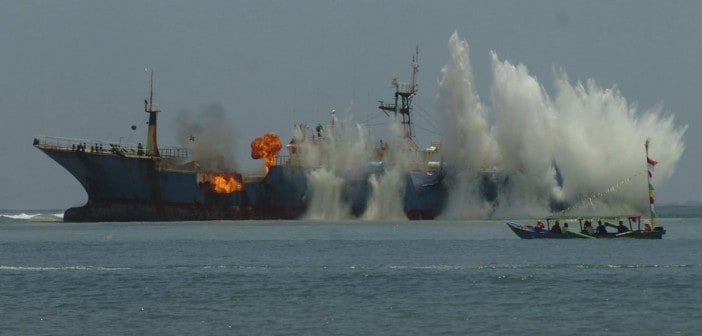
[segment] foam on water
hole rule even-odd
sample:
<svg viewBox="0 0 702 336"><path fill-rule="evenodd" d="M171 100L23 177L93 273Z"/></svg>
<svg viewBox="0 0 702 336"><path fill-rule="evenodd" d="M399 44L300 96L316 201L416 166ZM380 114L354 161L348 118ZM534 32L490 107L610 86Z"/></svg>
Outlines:
<svg viewBox="0 0 702 336"><path fill-rule="evenodd" d="M4 214L0 215L0 217L4 217L13 219L17 219L21 220L22 219L27 220L39 215L41 214L33 214L19 213L21 214L13 215L8 215Z"/></svg>
<svg viewBox="0 0 702 336"><path fill-rule="evenodd" d="M42 212L34 213L28 213L24 212L18 213L9 211L6 213L0 213L0 220L13 221L43 222L63 221L63 213L51 213L47 212L43 213Z"/></svg>

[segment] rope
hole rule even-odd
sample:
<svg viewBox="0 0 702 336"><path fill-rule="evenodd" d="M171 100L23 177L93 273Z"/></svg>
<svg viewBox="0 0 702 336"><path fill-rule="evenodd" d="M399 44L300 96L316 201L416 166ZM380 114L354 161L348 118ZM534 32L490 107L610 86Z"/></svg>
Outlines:
<svg viewBox="0 0 702 336"><path fill-rule="evenodd" d="M636 177L642 175L646 171L641 171L616 183L607 188L605 191L601 192L585 197L578 202L571 206L559 212L562 215L566 213L584 206L584 205L588 204L592 205L594 201L598 200L606 196L611 193L619 190L625 185L629 183ZM550 215L554 216L555 212Z"/></svg>

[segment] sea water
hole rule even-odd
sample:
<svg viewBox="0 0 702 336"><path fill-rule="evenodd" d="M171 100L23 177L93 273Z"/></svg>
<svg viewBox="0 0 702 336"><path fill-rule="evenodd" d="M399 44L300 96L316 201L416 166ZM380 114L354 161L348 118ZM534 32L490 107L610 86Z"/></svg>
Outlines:
<svg viewBox="0 0 702 336"><path fill-rule="evenodd" d="M230 221L126 223L62 223L58 213L34 212L0 214L0 335L479 335L699 335L702 331L702 218L665 218L658 220L668 231L663 240L520 240L500 221Z"/></svg>

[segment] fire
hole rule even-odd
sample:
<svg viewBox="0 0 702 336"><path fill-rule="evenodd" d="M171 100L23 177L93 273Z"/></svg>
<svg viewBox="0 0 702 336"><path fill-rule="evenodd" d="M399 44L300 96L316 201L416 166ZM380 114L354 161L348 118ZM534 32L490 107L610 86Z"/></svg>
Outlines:
<svg viewBox="0 0 702 336"><path fill-rule="evenodd" d="M217 193L231 193L235 191L239 191L244 189L242 183L236 179L233 175L227 173L224 173L213 176L214 191Z"/></svg>
<svg viewBox="0 0 702 336"><path fill-rule="evenodd" d="M282 146L279 136L277 134L270 132L261 137L254 139L251 143L251 157L254 159L258 159L263 158L266 172L268 172L271 166L275 165L278 153L281 150Z"/></svg>

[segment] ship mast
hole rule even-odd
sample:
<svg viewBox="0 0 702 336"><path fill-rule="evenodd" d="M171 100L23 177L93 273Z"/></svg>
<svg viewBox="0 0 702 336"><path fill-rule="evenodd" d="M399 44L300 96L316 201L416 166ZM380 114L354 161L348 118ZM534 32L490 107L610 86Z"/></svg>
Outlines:
<svg viewBox="0 0 702 336"><path fill-rule="evenodd" d="M146 154L153 157L159 157L160 155L158 150L157 139L157 113L161 111L159 111L157 105L153 104L153 70L151 70L150 79L150 94L149 99L144 101L145 105L145 112L149 114L148 128L146 148Z"/></svg>
<svg viewBox="0 0 702 336"><path fill-rule="evenodd" d="M401 118L401 122L404 127L404 135L414 149L420 149L415 139L414 130L414 126L411 120L412 100L418 90L418 85L416 82L418 70L419 72L418 55L419 51L417 47L411 63L412 70L410 83L402 83L398 81L398 78L394 78L392 83L395 88L395 92L394 103L385 103L382 101L379 102L379 107L388 117L390 112L394 113L396 117L400 114Z"/></svg>

